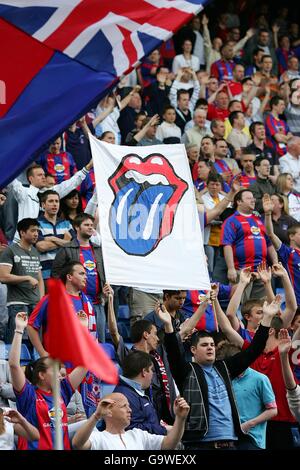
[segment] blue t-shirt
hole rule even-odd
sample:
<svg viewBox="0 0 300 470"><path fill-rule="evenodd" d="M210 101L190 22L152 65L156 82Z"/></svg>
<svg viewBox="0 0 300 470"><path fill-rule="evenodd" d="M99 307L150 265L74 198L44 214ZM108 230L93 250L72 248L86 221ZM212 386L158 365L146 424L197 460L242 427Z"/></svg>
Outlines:
<svg viewBox="0 0 300 470"><path fill-rule="evenodd" d="M232 382L236 398L241 424L256 417L268 409L276 407L275 396L269 378L265 375L250 368L248 368L242 376L235 378ZM267 422L263 422L250 429L249 434L254 440L256 445L262 449L266 449L266 430Z"/></svg>
<svg viewBox="0 0 300 470"><path fill-rule="evenodd" d="M209 416L209 428L207 433L202 440L204 441L227 440L237 440L237 436L235 434L230 401L224 381L216 369L212 366L207 366L201 365L204 372L206 381L208 386Z"/></svg>

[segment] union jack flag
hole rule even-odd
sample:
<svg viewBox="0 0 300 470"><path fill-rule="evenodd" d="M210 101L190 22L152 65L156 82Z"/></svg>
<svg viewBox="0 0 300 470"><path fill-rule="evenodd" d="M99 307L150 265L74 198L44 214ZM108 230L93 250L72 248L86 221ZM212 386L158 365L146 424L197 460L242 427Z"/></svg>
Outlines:
<svg viewBox="0 0 300 470"><path fill-rule="evenodd" d="M114 2L110 0L0 0L0 42L8 46L0 50L1 69L0 76L1 93L0 106L0 132L3 151L0 156L0 164L5 170L0 177L0 186L8 182L17 174L40 152L41 148L87 110L108 91L118 78L132 69L140 59L147 55L163 41L168 40L180 26L188 21L203 8L204 0L121 0ZM3 89L6 95L4 100Z"/></svg>

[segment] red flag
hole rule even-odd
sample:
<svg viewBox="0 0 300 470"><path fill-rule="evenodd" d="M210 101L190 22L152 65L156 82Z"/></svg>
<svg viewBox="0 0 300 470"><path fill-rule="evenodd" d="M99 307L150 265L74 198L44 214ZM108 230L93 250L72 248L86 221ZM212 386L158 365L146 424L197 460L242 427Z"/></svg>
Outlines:
<svg viewBox="0 0 300 470"><path fill-rule="evenodd" d="M48 318L48 331L49 337L47 350L53 359L58 359L63 362L71 361L75 367L80 366L85 367L96 375L100 379L108 383L117 384L118 380L118 374L117 369L114 364L102 348L90 334L87 329L82 326L75 312L72 302L66 292L64 285L60 280L54 279L49 279L47 284L49 295Z"/></svg>

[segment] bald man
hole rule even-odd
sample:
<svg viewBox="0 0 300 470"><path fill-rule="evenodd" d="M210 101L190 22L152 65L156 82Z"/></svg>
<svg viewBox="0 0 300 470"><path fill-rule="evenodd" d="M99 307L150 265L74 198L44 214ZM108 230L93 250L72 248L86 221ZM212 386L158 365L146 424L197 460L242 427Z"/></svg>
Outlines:
<svg viewBox="0 0 300 470"><path fill-rule="evenodd" d="M96 412L82 425L76 433L72 442L73 448L81 450L162 450L175 449L182 437L184 431L185 423L190 408L183 398L177 398L174 403L175 421L173 427L166 436L151 434L136 428L125 432L125 430L130 423L131 417L131 410L127 399L122 393L112 393L101 400L98 405ZM94 428L98 421L103 418L106 425L106 430L101 432Z"/></svg>

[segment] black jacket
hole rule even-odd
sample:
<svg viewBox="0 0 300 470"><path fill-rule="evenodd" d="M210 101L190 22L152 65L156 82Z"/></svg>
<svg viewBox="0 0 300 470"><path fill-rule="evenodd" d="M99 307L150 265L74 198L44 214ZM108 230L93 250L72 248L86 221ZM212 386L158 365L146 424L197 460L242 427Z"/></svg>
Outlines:
<svg viewBox="0 0 300 470"><path fill-rule="evenodd" d="M208 388L204 372L200 365L194 362L186 362L183 358L175 332L170 334L165 334L165 345L167 352L172 374L181 394L190 405L190 412L186 424L183 442L188 443L197 443L208 433L209 413ZM241 428L239 416L231 381L249 367L252 362L263 352L268 337L269 327L260 326L256 333L250 346L244 351L222 361L215 361L214 366L223 379L226 387L232 411L233 422L235 431L238 437L245 436Z"/></svg>

